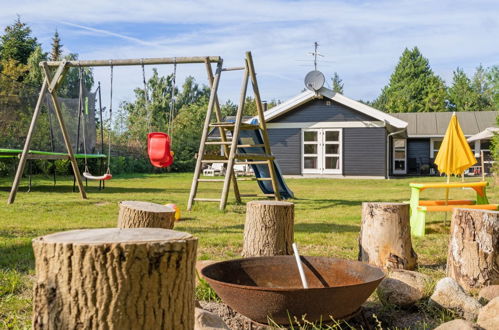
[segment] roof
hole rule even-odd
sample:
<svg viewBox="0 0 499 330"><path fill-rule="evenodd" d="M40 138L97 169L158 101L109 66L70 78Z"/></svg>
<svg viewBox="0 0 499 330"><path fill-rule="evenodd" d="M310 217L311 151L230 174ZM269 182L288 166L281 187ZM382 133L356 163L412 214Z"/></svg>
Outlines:
<svg viewBox="0 0 499 330"><path fill-rule="evenodd" d="M274 119L314 99L317 99L325 97L341 104L349 108L364 114L380 121L384 121L387 125L397 129L403 129L407 127L408 123L391 115L349 98L339 93L333 91L324 87L315 92L307 90L288 100L272 108L264 113L265 119L267 121ZM258 118L253 116L253 120Z"/></svg>
<svg viewBox="0 0 499 330"><path fill-rule="evenodd" d="M442 137L444 136L453 112L417 112L415 113L393 113L390 114L408 123L407 134L410 137ZM465 136L470 136L479 133L487 128L496 126L496 118L498 114L496 111L479 111L473 112L456 112L459 122Z"/></svg>
<svg viewBox="0 0 499 330"><path fill-rule="evenodd" d="M495 127L489 127L484 130L474 135L467 139L468 142L471 142L479 140L490 140L494 135L499 134L499 128Z"/></svg>

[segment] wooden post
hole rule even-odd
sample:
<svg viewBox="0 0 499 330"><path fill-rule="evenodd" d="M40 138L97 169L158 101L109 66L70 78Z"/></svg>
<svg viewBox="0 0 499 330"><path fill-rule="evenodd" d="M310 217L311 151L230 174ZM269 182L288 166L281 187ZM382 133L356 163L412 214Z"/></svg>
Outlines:
<svg viewBox="0 0 499 330"><path fill-rule="evenodd" d="M82 198L85 199L87 198L82 179L70 140L70 139L64 120L59 102L56 95L58 84L63 78L67 70L66 61L62 61L56 72L53 78L45 61L42 67L46 76L46 79L50 81L49 87L49 91L56 115L61 131L65 145L72 167L75 178Z"/></svg>
<svg viewBox="0 0 499 330"><path fill-rule="evenodd" d="M417 256L412 247L410 232L409 211L409 204L403 203L390 203L364 202L362 205L362 221L359 239L359 255L358 260L388 269L403 269L414 270L417 264Z"/></svg>
<svg viewBox="0 0 499 330"><path fill-rule="evenodd" d="M447 261L447 276L454 278L465 290L477 289L485 286L499 284L499 212L494 211L470 209L455 209L451 220L450 239Z"/></svg>
<svg viewBox="0 0 499 330"><path fill-rule="evenodd" d="M224 128L221 126L217 128L219 128L219 132L221 141L224 142L223 147L225 156L229 155L229 150L230 152L228 145L224 143L227 142L226 132ZM241 199L237 181L234 171L232 171L231 180L232 180L235 197L237 202L241 204ZM222 122L224 118L223 119L222 115L219 102L217 95L215 95L215 106L214 108L217 122ZM208 80L212 87L214 79L211 64L207 57L205 64L207 70Z"/></svg>
<svg viewBox="0 0 499 330"><path fill-rule="evenodd" d="M246 61L252 83L258 115L260 129L265 147L265 153L268 155L272 155L271 151L268 134L266 126L264 111L262 104L259 90L253 61L252 57L251 52L247 51L246 54ZM268 164L270 177L276 200L281 200L279 188L277 181L277 175L274 166L273 160L268 160L267 162Z"/></svg>
<svg viewBox="0 0 499 330"><path fill-rule="evenodd" d="M143 227L156 228L173 229L175 220L175 210L169 207L162 205L147 202L135 201L122 201L119 205L118 228L139 228Z"/></svg>
<svg viewBox="0 0 499 330"><path fill-rule="evenodd" d="M234 168L235 156L237 149L239 135L245 103L247 90L248 80L248 74L247 63L246 68L243 75L243 80L240 92L239 106L238 106L234 128L232 132L232 138L230 150L228 157L227 172L224 180L222 194L219 206L219 210L224 210L227 203L231 178L234 173Z"/></svg>
<svg viewBox="0 0 499 330"><path fill-rule="evenodd" d="M136 66L144 64L145 65L172 64L187 64L204 63L208 57L209 62L220 62L222 59L218 56L195 56L191 57L178 57L156 58L121 59L93 60L79 60L65 61L67 66L72 67L87 67L110 66L110 62L114 66ZM42 62L42 65L45 65L49 67L59 67L62 61L49 61L47 62Z"/></svg>
<svg viewBox="0 0 499 330"><path fill-rule="evenodd" d="M288 255L292 255L292 245L294 238L293 225L294 227L294 204L289 202L275 201L252 201L247 204L246 220L244 230L244 239L242 257L261 256Z"/></svg>
<svg viewBox="0 0 499 330"><path fill-rule="evenodd" d="M204 155L205 143L207 139L209 131L209 125L215 104L215 98L216 98L221 75L223 63L221 59L218 63L213 83L212 82L211 88L210 97L202 134L200 142L200 147L198 152L198 156L196 161L196 165L190 192L187 209L191 211L196 195L199 177L201 173L202 164L202 160Z"/></svg>
<svg viewBox="0 0 499 330"><path fill-rule="evenodd" d="M78 230L57 233L33 239L36 273L33 303L33 329L194 329L194 306L195 268L197 239L189 234L165 229L149 228L119 229L115 228Z"/></svg>
<svg viewBox="0 0 499 330"><path fill-rule="evenodd" d="M485 181L485 174L484 157L484 152L482 149L480 152L480 156L482 177L482 181Z"/></svg>
<svg viewBox="0 0 499 330"><path fill-rule="evenodd" d="M38 98L34 111L28 132L20 159L14 179L8 199L7 204L12 204L15 200L15 199L22 175L24 171L31 143L32 138L37 120L40 113L42 103L43 99L48 87L48 77L46 77L43 82Z"/></svg>

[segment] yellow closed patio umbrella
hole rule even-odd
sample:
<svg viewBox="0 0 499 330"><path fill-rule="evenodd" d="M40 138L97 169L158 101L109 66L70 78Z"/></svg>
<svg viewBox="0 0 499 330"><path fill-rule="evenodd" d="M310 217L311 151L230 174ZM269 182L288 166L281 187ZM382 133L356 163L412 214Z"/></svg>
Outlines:
<svg viewBox="0 0 499 330"><path fill-rule="evenodd" d="M434 162L437 166L440 173L445 173L447 176L447 183L450 183L450 175L462 175L466 169L477 163L477 161L466 139L460 126L459 122L455 113L453 113L448 127L438 153ZM449 195L449 188L446 189L445 203L447 206ZM444 223L445 225L446 218L445 216Z"/></svg>
<svg viewBox="0 0 499 330"><path fill-rule="evenodd" d="M462 175L466 169L477 163L477 161L466 139L460 126L455 113L453 113L448 127L438 153L434 162L437 166L440 173L445 173L447 176L447 180L449 183L450 175Z"/></svg>

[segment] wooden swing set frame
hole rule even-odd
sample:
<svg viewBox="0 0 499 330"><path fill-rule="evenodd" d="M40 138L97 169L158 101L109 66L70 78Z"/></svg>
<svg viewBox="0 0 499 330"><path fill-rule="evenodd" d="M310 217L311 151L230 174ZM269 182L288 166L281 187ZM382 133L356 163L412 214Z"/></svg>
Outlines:
<svg viewBox="0 0 499 330"><path fill-rule="evenodd" d="M60 102L57 97L57 92L60 85L68 71L72 67L95 67L128 66L156 65L167 64L205 64L207 68L208 76L212 89L210 97L217 98L216 93L217 88L213 88L214 84L211 63L217 63L220 70L223 61L221 57L217 56L198 56L196 57L176 57L132 59L95 60L55 61L44 61L39 64L45 75L32 118L23 149L8 199L7 204L14 203L18 189L25 167L27 161L30 155L29 151L37 120L40 114L45 92L49 92L63 137L65 146L67 151L67 158L70 160L82 200L87 198L82 178L69 137L68 131L62 115ZM211 102L209 106L213 107L215 103Z"/></svg>

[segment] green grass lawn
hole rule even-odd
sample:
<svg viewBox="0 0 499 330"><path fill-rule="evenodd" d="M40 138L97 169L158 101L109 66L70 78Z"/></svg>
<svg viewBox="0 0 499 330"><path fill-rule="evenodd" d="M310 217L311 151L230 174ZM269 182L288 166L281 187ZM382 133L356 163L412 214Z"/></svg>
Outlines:
<svg viewBox="0 0 499 330"><path fill-rule="evenodd" d="M196 204L192 212L185 211L192 177L190 173L159 175L142 175L115 178L108 182L105 190L99 191L95 182L88 183L88 200L81 200L79 194L71 192L72 178L59 179L58 185L54 188L49 178L35 177L32 192L26 193L26 185L21 186L14 205L5 205L12 178L0 178L0 215L0 328L29 328L31 320L31 294L34 264L31 242L32 238L54 232L84 228L115 227L117 222L118 202L125 200L143 200L162 204L175 203L181 207L183 220L176 223L176 230L192 233L199 238L198 259L213 259L220 260L240 257L242 246L245 205L235 205L232 195L226 212L218 211L218 203L208 203ZM356 259L358 252L358 236L360 225L361 203L367 201L399 202L408 200L410 195L409 182L445 181L444 177L383 180L287 179L288 184L295 194L295 241L299 244L301 253L305 255L320 255ZM432 276L436 279L443 277L447 253L449 220L444 226L444 213L437 213L428 215L427 236L413 239L414 248L419 257L419 270ZM220 185L216 183L201 183L198 196L215 198L219 196ZM474 191L457 189L451 192L450 199L474 198ZM258 188L255 182L240 182L241 192L258 193ZM423 198L440 199L444 198L442 190L429 190L422 193ZM488 192L490 203L499 202L495 189L489 188Z"/></svg>

